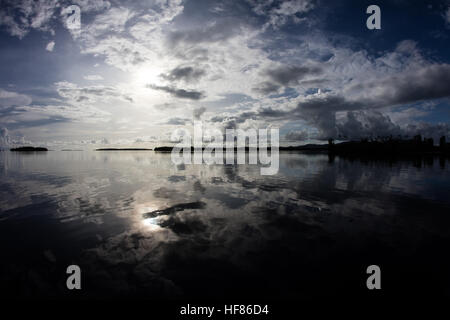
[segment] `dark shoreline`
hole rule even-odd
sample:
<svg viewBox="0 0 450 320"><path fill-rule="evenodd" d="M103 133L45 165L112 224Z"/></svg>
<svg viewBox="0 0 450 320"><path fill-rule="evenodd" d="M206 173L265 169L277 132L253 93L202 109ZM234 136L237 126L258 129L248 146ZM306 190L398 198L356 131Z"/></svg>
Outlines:
<svg viewBox="0 0 450 320"><path fill-rule="evenodd" d="M144 148L102 148L98 149L95 149L95 151L153 151L152 149Z"/></svg>
<svg viewBox="0 0 450 320"><path fill-rule="evenodd" d="M445 138L441 138L440 145L438 146L433 145L433 139L427 139L423 140L419 135L411 140L397 140L391 139L383 141L352 141L337 143L335 144L331 139L328 144L309 144L301 146L281 146L277 149L281 152L291 152L316 153L320 154L325 153L330 155L351 156L386 157L390 157L405 156L409 157L414 156L450 156L450 143L445 143ZM154 152L172 152L173 146L154 147ZM238 148L234 147L234 152L243 151L247 152L252 151L259 151L259 148ZM197 148L191 147L191 152L200 151L204 151L206 148ZM225 151L228 149L224 148L221 150ZM272 148L268 147L269 151Z"/></svg>

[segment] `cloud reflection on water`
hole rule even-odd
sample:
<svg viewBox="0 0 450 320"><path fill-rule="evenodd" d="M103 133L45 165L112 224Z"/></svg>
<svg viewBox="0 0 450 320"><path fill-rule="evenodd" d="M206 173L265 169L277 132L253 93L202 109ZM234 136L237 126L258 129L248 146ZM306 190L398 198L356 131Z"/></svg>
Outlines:
<svg viewBox="0 0 450 320"><path fill-rule="evenodd" d="M448 186L449 170L435 165L418 169L407 162L399 162L393 165L382 163L364 163L339 159L331 163L326 155L281 154L279 175L261 177L258 166L242 165L211 166L189 165L177 167L170 162L170 155L149 153L49 153L42 156L1 153L0 226L16 227L30 223L31 215L38 215L43 222L33 231L38 239L50 221L56 220L59 228L70 230L62 239L55 237L58 245L38 240L33 249L29 243L12 243L7 250L12 256L15 249L49 251L62 263L68 260L79 261L93 289L87 295L98 296L133 295L151 297L175 297L185 294L204 296L220 296L239 289L239 294L255 294L291 297L320 293L320 289L312 289L310 282L312 269L319 272L321 263L332 261L338 267L347 263L363 263L358 260L341 261L337 257L351 253L360 254L374 243L386 253L412 257L415 248L420 248L429 237L448 239L449 218L445 214L450 206L442 186ZM44 266L36 262L33 271L51 283L45 276ZM21 276L8 269L12 278ZM377 252L383 261L388 258Z"/></svg>

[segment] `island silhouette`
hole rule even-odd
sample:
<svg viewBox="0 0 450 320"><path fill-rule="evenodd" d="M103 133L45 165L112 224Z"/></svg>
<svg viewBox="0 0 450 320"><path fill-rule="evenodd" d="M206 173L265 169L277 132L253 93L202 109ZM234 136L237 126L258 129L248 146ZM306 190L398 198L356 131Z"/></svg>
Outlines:
<svg viewBox="0 0 450 320"><path fill-rule="evenodd" d="M48 149L43 147L39 147L25 146L26 147L11 148L10 151L17 152L33 152L40 151L38 152L44 151L48 151Z"/></svg>
<svg viewBox="0 0 450 320"><path fill-rule="evenodd" d="M94 151L152 151L152 149L146 148L99 148Z"/></svg>

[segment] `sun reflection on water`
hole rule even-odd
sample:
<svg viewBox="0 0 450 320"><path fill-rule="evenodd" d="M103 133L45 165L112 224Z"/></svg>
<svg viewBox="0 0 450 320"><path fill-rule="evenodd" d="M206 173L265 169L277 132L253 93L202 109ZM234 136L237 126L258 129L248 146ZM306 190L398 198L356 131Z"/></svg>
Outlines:
<svg viewBox="0 0 450 320"><path fill-rule="evenodd" d="M149 229L149 230L154 231L155 231L163 229L159 226L158 221L159 223L158 219L159 220L156 216L156 218L152 218L142 219L142 225L143 225Z"/></svg>
<svg viewBox="0 0 450 320"><path fill-rule="evenodd" d="M148 203L144 204L141 204L136 206L137 218L139 222L139 224L143 226L147 230L152 231L156 231L164 229L159 225L161 220L160 217L156 217L146 218L143 216L147 213L152 212L158 210L158 207L153 204L149 204Z"/></svg>

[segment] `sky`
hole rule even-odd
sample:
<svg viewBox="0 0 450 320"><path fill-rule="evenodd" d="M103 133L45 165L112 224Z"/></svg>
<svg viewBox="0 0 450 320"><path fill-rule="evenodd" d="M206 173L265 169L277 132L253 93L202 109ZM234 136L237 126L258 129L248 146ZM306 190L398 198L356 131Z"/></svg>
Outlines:
<svg viewBox="0 0 450 320"><path fill-rule="evenodd" d="M106 146L152 147L169 143L171 133L178 128L191 127L194 120L202 120L204 128L235 129L280 128L281 145L295 145L323 142L328 139L347 140L393 136L410 137L418 133L436 140L443 135L450 137L450 1L418 1L396 0L388 1L258 0L148 0L144 1L92 0L0 0L0 147L23 145L47 146L55 149ZM367 6L377 4L381 10L381 30L366 28ZM73 6L80 8L80 26L76 25L76 11Z"/></svg>

